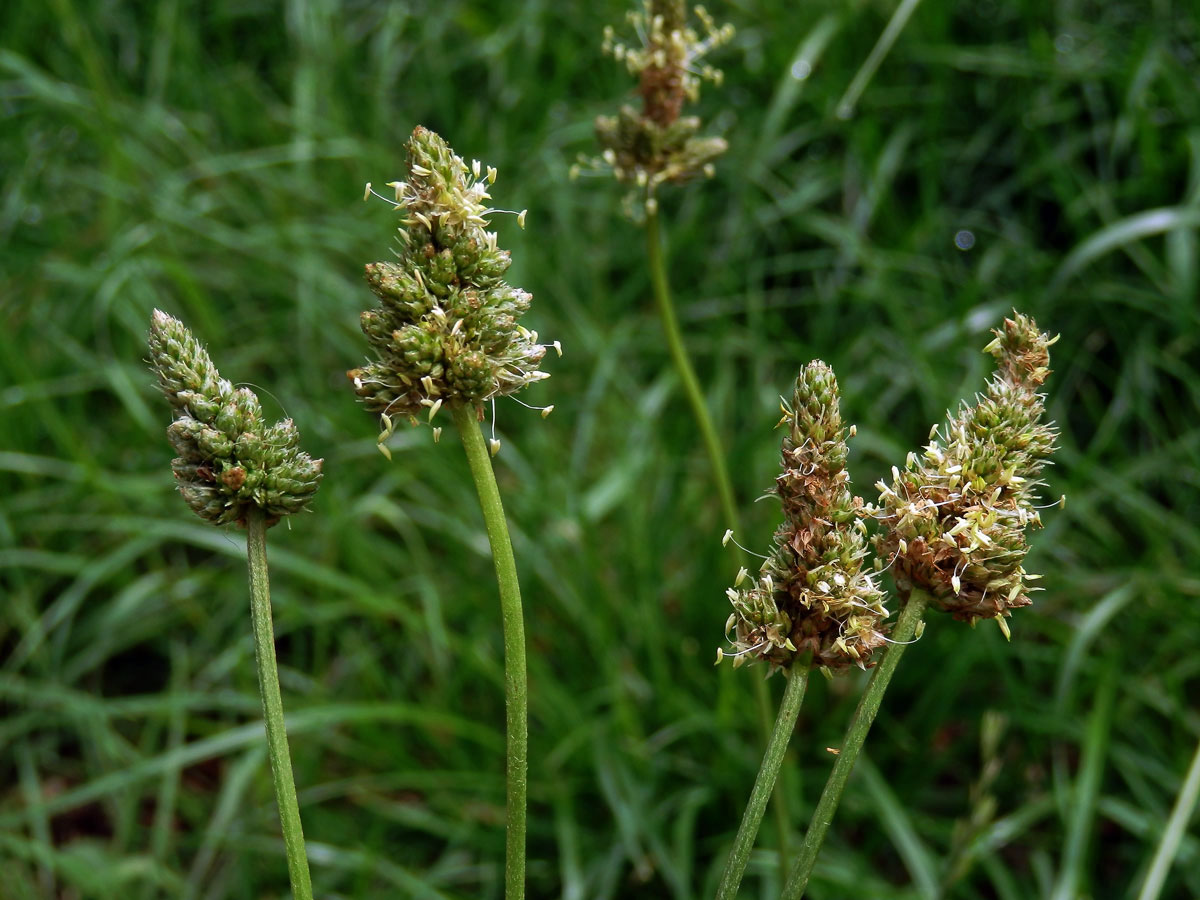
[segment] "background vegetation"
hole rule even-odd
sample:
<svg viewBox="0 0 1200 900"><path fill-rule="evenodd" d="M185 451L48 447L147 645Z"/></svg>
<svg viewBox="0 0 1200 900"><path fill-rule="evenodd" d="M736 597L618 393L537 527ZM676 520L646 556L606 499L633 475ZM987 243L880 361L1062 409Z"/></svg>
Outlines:
<svg viewBox="0 0 1200 900"><path fill-rule="evenodd" d="M4 3L0 60L0 893L4 898L268 898L287 891L254 683L241 534L209 529L174 497L164 429L170 418L142 361L150 308L177 313L208 343L223 373L268 388L327 466L315 513L273 533L274 600L296 770L318 891L329 897L498 897L503 843L501 643L491 561L458 441L402 428L390 464L375 449L376 423L356 406L342 372L363 358L356 313L371 302L360 267L387 254L396 218L384 204L361 204L362 183L397 177L402 139L420 122L498 170L497 205L529 209L528 231L497 219L517 283L536 295L529 323L566 350L526 400L557 406L550 419L501 403L499 466L526 597L531 657L531 896L578 899L710 896L761 755L748 669L712 668L735 562L722 548L716 495L651 306L640 232L621 218L616 184L566 178L578 154L594 152L590 122L629 94L629 80L598 54L602 25L622 20L622 3L171 0ZM756 499L775 477L777 400L804 361L823 357L842 377L845 417L859 426L850 468L863 493L987 376L986 331L1014 306L1061 334L1048 394L1064 437L1048 493L1069 495L1065 511L1049 510L1029 568L1046 574L1038 604L1013 618L1014 640L937 618L904 660L833 829L811 898L1135 897L1200 734L1200 465L1200 254L1200 22L1190 3L1149 0L926 0L851 106L844 96L894 9L892 2L746 0L713 8L740 31L719 57L727 85L706 91L701 108L732 146L713 181L662 195L674 280L694 356L733 461L750 545L766 546L778 507ZM813 682L793 747L787 788L801 817L811 808L863 679ZM1200 839L1184 839L1163 896L1200 896ZM770 815L742 896L777 897Z"/></svg>

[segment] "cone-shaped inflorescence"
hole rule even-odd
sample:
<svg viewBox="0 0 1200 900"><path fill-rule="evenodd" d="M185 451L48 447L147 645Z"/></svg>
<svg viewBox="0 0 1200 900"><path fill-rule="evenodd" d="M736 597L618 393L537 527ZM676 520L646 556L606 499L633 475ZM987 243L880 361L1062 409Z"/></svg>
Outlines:
<svg viewBox="0 0 1200 900"><path fill-rule="evenodd" d="M182 497L197 514L216 525L244 524L249 507L262 507L269 525L306 507L319 485L323 460L314 459L298 448L299 434L291 418L267 426L256 394L247 388L236 389L220 376L207 352L180 321L159 310L153 312L149 336L150 362L162 390L174 410L175 419L168 429L168 440L179 455L171 464Z"/></svg>
<svg viewBox="0 0 1200 900"><path fill-rule="evenodd" d="M833 371L823 362L815 361L807 365L797 379L791 406L783 403L784 422L790 427L782 445L783 473L777 478L775 491L782 503L784 521L775 534L775 548L752 585L732 588L727 592L734 609L726 628L733 633L735 663L762 658L776 667L788 667L796 656L811 651L813 664L834 672L852 665L867 668L873 651L885 643L882 621L888 615L872 574L862 569L866 551L865 529L858 514L862 501L851 494L846 463L846 431L840 416L838 386Z"/></svg>
<svg viewBox="0 0 1200 900"><path fill-rule="evenodd" d="M396 209L403 209L397 262L375 262L366 266L366 280L382 305L361 313L361 327L378 360L347 373L368 409L388 416L400 413L413 417L427 410L431 419L443 403L451 407L476 406L499 395L511 394L548 375L537 370L547 348L517 322L530 306L531 295L506 283L502 277L511 264L509 252L498 248L495 233L487 232L487 188L496 178L491 167L482 181L479 162L470 169L439 135L417 126L407 144L407 181L394 183Z"/></svg>
<svg viewBox="0 0 1200 900"><path fill-rule="evenodd" d="M697 100L701 79L720 83L721 72L707 65L696 65L707 52L731 39L734 29L729 25L717 27L709 14L700 5L694 9L703 35L687 24L687 10L683 0L647 0L641 11L628 14L630 23L644 39L640 46L632 47L615 41L612 26L605 29L603 49L625 64L631 74L637 78L642 109L624 105L616 116L598 116L595 126L604 161L619 181L647 187L651 193L660 182L685 183L701 174L712 175L711 162L728 148L723 138L700 136L701 120L694 116L680 116L685 102Z"/></svg>
<svg viewBox="0 0 1200 900"><path fill-rule="evenodd" d="M942 429L936 426L922 454L910 453L904 470L893 468L891 485L879 481L880 504L866 512L885 527L874 539L881 560L890 562L902 595L914 586L926 590L940 608L971 624L979 618L996 618L1004 631L1009 610L1030 604L1030 582L1040 577L1026 573L1022 566L1027 550L1026 527L1042 525L1036 503L1039 474L1053 449L1057 430L1043 421L1045 397L1037 391L1050 373L1048 347L1054 342L1028 317L1016 314L1005 322L985 351L995 356L998 371L974 405L963 404Z"/></svg>

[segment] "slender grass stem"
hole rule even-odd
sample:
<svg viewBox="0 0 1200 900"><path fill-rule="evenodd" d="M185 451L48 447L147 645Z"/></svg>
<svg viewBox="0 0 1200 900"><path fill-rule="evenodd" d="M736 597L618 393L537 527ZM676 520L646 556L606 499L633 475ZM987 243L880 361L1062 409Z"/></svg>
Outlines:
<svg viewBox="0 0 1200 900"><path fill-rule="evenodd" d="M1174 806L1161 836L1151 865L1138 896L1138 900L1157 900L1170 870L1175 860L1200 796L1200 745L1198 745L1184 782L1176 798Z"/></svg>
<svg viewBox="0 0 1200 900"><path fill-rule="evenodd" d="M454 421L461 435L471 472L478 494L492 553L500 593L505 653L505 675L507 750L507 815L505 889L506 900L521 900L524 896L526 853L527 761L527 678L522 604L516 566L506 520L489 453L473 407L460 407L453 410Z"/></svg>
<svg viewBox="0 0 1200 900"><path fill-rule="evenodd" d="M657 206L648 205L645 224L648 261L655 300L670 354L706 450L715 480L726 528L740 534L740 519L724 452L693 366L688 355L672 299L663 252ZM788 840L792 820L788 809L787 792L781 785L774 795L774 806L782 866L786 866L789 851ZM770 698L765 681L756 679L753 688L759 715L759 724L763 742L769 742L772 731Z"/></svg>
<svg viewBox="0 0 1200 900"><path fill-rule="evenodd" d="M312 900L313 894L285 726L275 650L266 549L266 525L264 512L256 506L247 516L247 548L254 644L270 764L286 853L290 881L294 900Z"/></svg>
<svg viewBox="0 0 1200 900"><path fill-rule="evenodd" d="M785 690L776 720L766 747L765 753L716 894L717 900L732 900L736 897L766 806L782 764L801 707L807 684L811 662L811 654L806 654L794 662L788 674Z"/></svg>
<svg viewBox="0 0 1200 900"><path fill-rule="evenodd" d="M798 900L803 896L817 858L851 772L879 709L886 689L908 643L912 641L930 599L928 594L919 589L913 589L891 635L891 644L878 665L859 703L831 772L818 802L798 856L789 875L782 894L782 900Z"/></svg>

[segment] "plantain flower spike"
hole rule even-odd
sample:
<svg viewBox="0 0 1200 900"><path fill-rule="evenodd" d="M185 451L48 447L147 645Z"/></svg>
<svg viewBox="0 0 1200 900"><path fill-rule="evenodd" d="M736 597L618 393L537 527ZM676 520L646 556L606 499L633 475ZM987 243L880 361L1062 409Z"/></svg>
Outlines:
<svg viewBox="0 0 1200 900"><path fill-rule="evenodd" d="M550 375L538 370L547 348L537 342L537 335L517 323L530 306L531 294L507 284L502 277L511 264L509 252L498 248L496 234L486 230L490 213L488 188L495 179L495 170L489 167L485 176L477 160L470 169L440 136L418 126L407 143L407 181L393 183L396 210L403 210L396 261L367 264L365 279L381 305L361 313L360 326L378 359L346 373L368 410L381 414L385 436L391 432L391 414L407 414L415 425L420 414L430 422L442 407L477 406L498 396L511 394ZM517 219L524 226L524 211Z"/></svg>
<svg viewBox="0 0 1200 900"><path fill-rule="evenodd" d="M830 673L854 666L868 668L873 651L885 644L882 622L888 614L873 575L862 567L866 556L866 530L859 515L862 502L848 488L846 432L840 415L838 385L832 369L820 360L809 363L796 380L792 404L782 403L783 419L790 428L782 443L782 472L773 491L780 499L785 520L774 535L774 547L753 583L726 591L734 609L725 630L734 632L732 653L736 666L748 660L765 659L775 668L787 668L798 655L812 652L812 663Z"/></svg>
<svg viewBox="0 0 1200 900"><path fill-rule="evenodd" d="M713 175L712 161L728 149L724 138L700 136L701 120L696 116L681 116L684 103L697 101L702 80L720 84L723 74L709 65L698 63L707 53L731 40L734 32L732 25L718 26L702 6L694 7L700 30L689 26L684 0L644 0L641 11L628 13L628 21L642 39L638 47L616 42L612 26L605 28L603 51L624 64L637 80L642 109L624 105L616 116L598 116L594 126L602 151L602 160L588 163L594 168L609 168L619 181L645 188L652 203L655 187L664 182L683 183L702 175Z"/></svg>
<svg viewBox="0 0 1200 900"><path fill-rule="evenodd" d="M171 462L181 495L195 513L216 525L244 524L249 507L262 507L269 525L306 507L319 486L323 462L298 449L299 434L291 418L267 426L256 394L247 388L235 388L219 374L207 352L180 321L161 311L153 311L149 336L150 364L175 415L167 431L169 441L179 456Z"/></svg>
<svg viewBox="0 0 1200 900"><path fill-rule="evenodd" d="M1055 446L1057 432L1052 423L1044 423L1044 395L1038 392L1050 372L1048 347L1058 340L1040 332L1032 318L1015 313L993 332L996 337L984 350L996 358L997 370L986 391L972 406L964 403L942 428L936 425L922 454L910 453L904 470L893 467L891 484L879 481L880 503L866 511L886 528L874 537L880 560L890 560L902 596L917 586L930 594L938 607L973 625L980 618L995 618L1007 637L1010 610L1030 604L1031 582L1041 576L1027 573L1022 566L1028 548L1026 533L1029 526L1041 527L1036 490L1044 484L1037 478Z"/></svg>

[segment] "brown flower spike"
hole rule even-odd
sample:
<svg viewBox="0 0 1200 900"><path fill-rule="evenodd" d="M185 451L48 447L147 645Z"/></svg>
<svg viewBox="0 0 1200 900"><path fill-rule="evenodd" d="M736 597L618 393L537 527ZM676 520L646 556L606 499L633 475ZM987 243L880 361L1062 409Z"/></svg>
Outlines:
<svg viewBox="0 0 1200 900"><path fill-rule="evenodd" d="M734 630L734 652L725 655L735 656L735 665L755 657L767 660L774 667L787 668L797 656L811 651L813 664L829 672L853 665L866 669L873 651L885 644L882 622L888 614L873 575L862 567L867 554L865 528L858 514L862 499L852 496L846 467L846 430L841 420L836 377L825 363L814 360L797 377L791 406L783 403L783 422L791 426L782 446L783 473L776 480L775 492L781 501L785 521L776 532L774 553L762 565L758 579L748 587L740 587L747 573L739 573L739 585L726 592L734 607L726 631Z"/></svg>
<svg viewBox="0 0 1200 900"><path fill-rule="evenodd" d="M712 162L728 148L724 138L700 136L701 118L681 115L685 103L697 101L701 80L721 83L721 71L699 61L709 52L732 39L734 29L729 25L718 26L701 5L693 9L700 29L690 27L684 0L646 0L640 12L631 12L627 18L642 39L640 45L632 46L617 42L611 26L605 29L603 50L625 65L638 82L637 92L642 101L640 110L625 104L615 116L598 116L594 128L603 153L600 160L581 160L590 169L609 169L618 180L646 189L646 202L653 205L655 188L662 183L684 183L701 175L712 176Z"/></svg>

